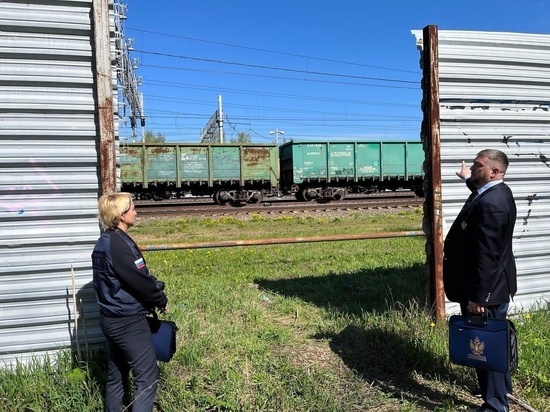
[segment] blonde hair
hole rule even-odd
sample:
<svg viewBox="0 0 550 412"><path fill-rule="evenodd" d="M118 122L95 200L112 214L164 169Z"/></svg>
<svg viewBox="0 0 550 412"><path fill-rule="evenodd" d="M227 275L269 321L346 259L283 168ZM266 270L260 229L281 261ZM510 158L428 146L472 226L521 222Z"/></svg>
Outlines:
<svg viewBox="0 0 550 412"><path fill-rule="evenodd" d="M110 229L116 229L120 221L121 216L130 209L133 199L132 194L124 192L119 192L121 193L107 194L101 196L98 202L98 217L101 225L105 230Z"/></svg>

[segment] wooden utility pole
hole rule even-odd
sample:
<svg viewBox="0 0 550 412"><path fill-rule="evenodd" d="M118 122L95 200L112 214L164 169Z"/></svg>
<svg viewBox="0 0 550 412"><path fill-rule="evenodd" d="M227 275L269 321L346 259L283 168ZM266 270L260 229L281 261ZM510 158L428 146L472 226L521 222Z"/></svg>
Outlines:
<svg viewBox="0 0 550 412"><path fill-rule="evenodd" d="M95 82L96 86L95 95L97 103L98 144L101 179L101 194L116 192L116 163L114 117L111 56L110 43L109 16L109 0L93 0L93 19L92 23L94 36L93 51L95 67Z"/></svg>

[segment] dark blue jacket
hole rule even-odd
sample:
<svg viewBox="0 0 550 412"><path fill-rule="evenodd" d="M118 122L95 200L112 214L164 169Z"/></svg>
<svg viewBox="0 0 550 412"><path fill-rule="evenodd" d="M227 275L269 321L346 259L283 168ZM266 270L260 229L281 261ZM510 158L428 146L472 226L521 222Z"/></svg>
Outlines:
<svg viewBox="0 0 550 412"><path fill-rule="evenodd" d="M444 244L443 278L445 292L449 300L463 304L472 301L483 306L499 305L510 301L517 291L517 279L515 259L512 250L513 234L516 217L516 207L512 192L503 182L488 189L478 196L460 212L449 231Z"/></svg>
<svg viewBox="0 0 550 412"><path fill-rule="evenodd" d="M135 242L122 230L106 230L97 241L92 254L93 272L93 284L100 310L104 315L112 317L122 317L140 314L146 314L155 308L164 308L167 304L167 298L165 294L157 285L156 279L150 275L144 258Z"/></svg>

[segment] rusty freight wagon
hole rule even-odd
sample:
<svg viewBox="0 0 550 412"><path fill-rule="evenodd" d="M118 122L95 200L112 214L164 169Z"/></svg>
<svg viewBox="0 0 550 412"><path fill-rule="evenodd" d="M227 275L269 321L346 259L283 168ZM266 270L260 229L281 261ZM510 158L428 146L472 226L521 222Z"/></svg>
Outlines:
<svg viewBox="0 0 550 412"><path fill-rule="evenodd" d="M422 196L422 189L424 153L421 142L393 141L292 141L280 146L281 189L287 192L294 193L297 199L303 201L326 199L343 199L349 191L356 192L370 193L379 191L404 189L414 191L417 195Z"/></svg>
<svg viewBox="0 0 550 412"><path fill-rule="evenodd" d="M121 180L121 190L133 193L138 199L164 199L172 197L182 197L187 194L196 195L210 195L217 204L236 203L240 204L261 202L264 197L277 194L279 176L278 149L276 145L244 144L197 144L169 143L163 144L129 143L120 146Z"/></svg>

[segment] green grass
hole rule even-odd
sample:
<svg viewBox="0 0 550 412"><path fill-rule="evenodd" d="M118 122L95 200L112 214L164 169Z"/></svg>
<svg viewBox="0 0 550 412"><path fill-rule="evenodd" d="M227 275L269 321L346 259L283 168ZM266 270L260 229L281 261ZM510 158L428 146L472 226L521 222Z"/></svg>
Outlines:
<svg viewBox="0 0 550 412"><path fill-rule="evenodd" d="M480 402L468 394L468 388L476 387L473 370L449 364L447 354L447 331L445 323L435 325L426 306L425 238L420 237L265 246L146 252L148 267L166 283L170 301L168 316L179 325L177 354L169 364L161 364L161 382L158 396L159 410L169 412L186 411L454 411L463 406L477 406ZM405 213L352 214L342 217L318 217L282 216L278 218L249 217L246 221L236 218L156 220L141 221L130 232L140 245L227 240L419 230L421 217L417 210ZM0 372L0 411L100 411L102 402L101 389L105 383L104 356L100 353L76 367L70 354L64 353L49 367L39 363ZM516 318L520 347L520 367L513 377L516 395L541 412L550 408L550 344L550 310L518 314Z"/></svg>

